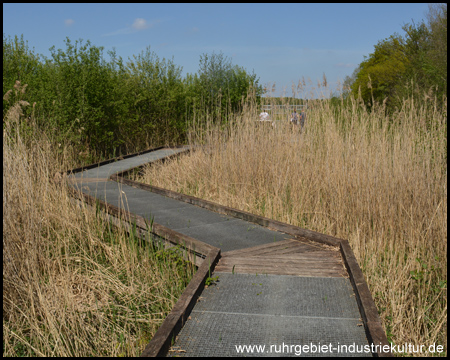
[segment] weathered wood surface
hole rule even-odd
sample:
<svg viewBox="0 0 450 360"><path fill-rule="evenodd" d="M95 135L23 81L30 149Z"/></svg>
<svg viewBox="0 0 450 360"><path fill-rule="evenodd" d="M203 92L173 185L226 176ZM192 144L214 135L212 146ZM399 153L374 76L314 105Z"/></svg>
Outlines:
<svg viewBox="0 0 450 360"><path fill-rule="evenodd" d="M359 266L348 241L344 240L340 243L340 247L345 265L347 268L350 275L350 280L356 295L356 298L365 327L369 342L376 345L389 346L385 331L382 326L378 311L371 294L361 269ZM376 355L384 357L389 357L393 355L389 352L381 352Z"/></svg>
<svg viewBox="0 0 450 360"><path fill-rule="evenodd" d="M286 275L292 275L314 277L348 277L340 252L333 249L308 245L296 240L286 240L273 243L240 250L224 252L215 269L217 272L223 272L261 274Z"/></svg>

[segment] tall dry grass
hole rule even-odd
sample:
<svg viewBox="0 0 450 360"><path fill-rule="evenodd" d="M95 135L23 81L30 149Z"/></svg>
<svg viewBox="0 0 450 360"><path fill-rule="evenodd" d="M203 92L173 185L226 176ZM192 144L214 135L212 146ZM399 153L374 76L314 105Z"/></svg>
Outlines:
<svg viewBox="0 0 450 360"><path fill-rule="evenodd" d="M330 99L309 100L305 128L301 135L298 127L293 128L287 121L277 121L275 127L257 125L258 110L252 101L226 124L217 125L212 118L200 118L193 125L190 137L192 145L203 145L192 154L171 162L147 168L143 177L138 180L209 200L295 225L349 240L373 295L389 340L396 344L408 343L429 345L433 343L446 345L447 313L447 163L446 146L447 109L438 110L435 99L426 94L420 98L412 97L404 101L402 109L387 117L383 103L369 112L360 100L351 99L350 104L333 106Z"/></svg>
<svg viewBox="0 0 450 360"><path fill-rule="evenodd" d="M111 225L97 214L96 209L78 205L69 198L65 182L58 184L50 180L55 172L75 166L69 152L58 152L58 144L36 128L33 118L25 119L22 110L28 103L18 100L3 120L3 356L139 356L177 300L195 270L171 252L149 246L124 230ZM16 91L23 91L21 84L16 84Z"/></svg>

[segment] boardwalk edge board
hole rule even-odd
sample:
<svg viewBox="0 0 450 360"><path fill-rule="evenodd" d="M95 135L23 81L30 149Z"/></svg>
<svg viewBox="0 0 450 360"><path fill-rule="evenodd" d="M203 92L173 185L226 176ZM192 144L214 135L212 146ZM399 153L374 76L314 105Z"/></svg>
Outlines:
<svg viewBox="0 0 450 360"><path fill-rule="evenodd" d="M72 169L65 172L68 176L71 173L75 174L76 173L95 168L115 162L126 159L145 154L166 148L175 149L184 147L182 145L177 145L169 147L165 146L161 146L152 148L138 152L122 156L120 156L102 161ZM173 155L170 155L165 158L166 160L172 157L175 157L192 150L188 149L184 151ZM128 169L131 170L133 169Z"/></svg>
<svg viewBox="0 0 450 360"><path fill-rule="evenodd" d="M216 212L244 220L297 237L304 237L312 241L335 247L338 247L342 239L301 228L275 220L257 215L247 212L218 204L213 202L188 195L183 194L151 185L148 185L124 178L123 174L129 173L132 169L131 169L111 175L110 179L124 184L162 195L191 204Z"/></svg>
<svg viewBox="0 0 450 360"><path fill-rule="evenodd" d="M148 229L152 233L175 245L178 245L186 249L195 255L204 258L213 250L217 250L217 248L193 238L175 231L157 223L153 222L151 225L151 229L146 219L141 216L137 215L113 205L109 204L90 195L82 193L81 191L69 188L68 190L72 197L81 200L90 205L94 206L98 205L103 210L114 217L125 221L136 226L136 228L145 232Z"/></svg>
<svg viewBox="0 0 450 360"><path fill-rule="evenodd" d="M356 299L359 307L369 342L375 345L390 346L382 326L378 311L375 304L363 274L359 266L348 241L343 239L340 244L341 252L343 256L344 262L347 268L352 286L356 295ZM379 352L377 356L392 356L391 352Z"/></svg>
<svg viewBox="0 0 450 360"><path fill-rule="evenodd" d="M220 249L187 236L176 232L157 223L153 223L151 232L159 236L172 243L182 246L196 255L205 256L192 279L181 295L174 307L165 319L141 355L143 357L147 357L164 356L167 352L175 338L188 318L204 287L207 279L211 274L220 257ZM144 218L140 216L106 203L87 194L84 194L77 190L69 188L69 192L74 198L85 202L89 205L93 206L97 205L111 216L119 220L124 220L131 224L135 224L137 229L146 232L148 225Z"/></svg>
<svg viewBox="0 0 450 360"><path fill-rule="evenodd" d="M206 280L212 272L220 257L220 250L216 248L210 251L202 264L198 269L193 278L186 288L170 313L164 321L142 353L140 357L148 357L165 356L179 332L188 318L204 287Z"/></svg>
<svg viewBox="0 0 450 360"><path fill-rule="evenodd" d="M373 356L392 356L392 353L380 351L380 346L390 346L382 326L380 317L366 281L348 241L324 234L305 229L253 214L173 191L133 181L125 178L126 175L143 166L138 166L110 175L110 180L159 194L216 212L231 216L291 235L298 239L305 238L314 242L338 248L342 256L354 290L368 341L376 346L377 351ZM181 245L204 259L193 278L186 288L171 312L167 317L143 352L140 356L164 356L186 320L204 286L206 279L213 270L220 257L220 249L174 231L154 222L152 232L173 243ZM70 188L71 195L92 205L97 204L114 216L121 216L126 215L127 221L132 221L139 227L146 229L147 225L145 219L137 215L103 202L91 196ZM67 171L67 174L78 172L97 167L113 162L165 148L163 146L85 166ZM170 155L157 161L169 159L191 151L191 149L187 149L177 154ZM170 148L179 148L183 146L176 146Z"/></svg>

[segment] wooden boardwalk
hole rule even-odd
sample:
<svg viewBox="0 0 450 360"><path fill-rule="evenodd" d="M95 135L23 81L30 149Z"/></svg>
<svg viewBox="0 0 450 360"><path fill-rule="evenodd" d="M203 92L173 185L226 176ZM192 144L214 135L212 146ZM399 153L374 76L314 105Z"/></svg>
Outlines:
<svg viewBox="0 0 450 360"><path fill-rule="evenodd" d="M306 240L285 240L249 248L225 252L221 254L221 257L214 271L225 272L256 274L291 275L314 277L348 277L342 258L337 248L326 247L321 244L312 244Z"/></svg>
<svg viewBox="0 0 450 360"><path fill-rule="evenodd" d="M153 222L152 232L170 245L179 244L189 251L189 259L199 266L196 274L171 312L144 351L142 356L174 355L179 356L297 356L292 352L277 352L277 346L288 344L295 346L312 344L357 345L361 347L375 345L379 347L356 355L377 356L391 355L381 351L380 346L388 344L377 310L361 271L347 241L283 223L186 195L128 180L126 174L147 163L179 155L189 150L188 147L166 148L161 147L69 171L68 179L73 197L99 206L116 219L134 222L138 230L145 234L149 221ZM274 346L260 353L240 351L236 346L246 344ZM323 356L355 356L348 351L344 354L337 347ZM212 285L205 287L205 283L213 281Z"/></svg>

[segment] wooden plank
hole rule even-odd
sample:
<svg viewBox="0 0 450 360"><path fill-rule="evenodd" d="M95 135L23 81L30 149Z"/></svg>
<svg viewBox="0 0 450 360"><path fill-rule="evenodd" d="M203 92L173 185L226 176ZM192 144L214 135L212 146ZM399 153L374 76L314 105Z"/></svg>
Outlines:
<svg viewBox="0 0 450 360"><path fill-rule="evenodd" d="M283 240L267 244L241 249L224 252L222 256L226 256L238 254L246 254L250 255L259 254L267 254L272 253L275 251L282 251L286 249L287 251L300 252L315 252L323 249L316 247L301 243L296 240Z"/></svg>
<svg viewBox="0 0 450 360"><path fill-rule="evenodd" d="M155 234L173 243L184 247L194 252L205 255L209 253L215 247L183 234L177 232L160 224L153 222L150 231ZM149 222L141 216L135 214L128 211L107 203L92 196L81 192L75 189L69 188L68 191L75 197L85 201L86 202L91 205L97 205L102 209L112 215L125 220L131 223L135 223L137 227L139 227L145 230L149 226Z"/></svg>
<svg viewBox="0 0 450 360"><path fill-rule="evenodd" d="M280 274L286 274L288 273L294 275L298 274L311 275L311 276L319 274L334 274L338 273L341 277L345 273L342 267L338 266L331 268L317 269L313 269L309 267L303 266L296 266L288 267L278 266L274 264L263 266L260 264L236 264L224 265L220 263L216 266L216 271L222 270L228 272L237 272L241 271L245 269L254 273L274 273L274 271Z"/></svg>
<svg viewBox="0 0 450 360"><path fill-rule="evenodd" d="M316 263L323 268L322 264L331 262L336 263L343 264L340 258L335 256L329 256L327 253L322 256L318 256L310 257L306 254L301 254L297 255L293 254L291 255L284 255L262 256L252 256L248 257L236 256L222 256L221 261L227 262L231 261L235 261L239 262L243 261L256 262L267 262L269 263L274 261L286 263L290 262L301 263Z"/></svg>
<svg viewBox="0 0 450 360"><path fill-rule="evenodd" d="M191 281L186 288L170 313L164 321L142 353L140 357L149 357L164 356L167 352L171 345L172 340L174 340L188 318L192 309L197 301L204 287L206 280L214 268L220 255L220 250L217 249L210 252L204 262L197 271Z"/></svg>
<svg viewBox="0 0 450 360"><path fill-rule="evenodd" d="M343 256L344 262L347 268L352 285L355 292L357 301L364 323L369 342L376 345L389 346L389 344L384 330L375 304L365 279L351 248L347 240L343 240L340 245L341 252ZM393 356L390 352L386 353L380 351L377 356Z"/></svg>
<svg viewBox="0 0 450 360"><path fill-rule="evenodd" d="M273 263L269 264L245 263L234 263L224 264L219 261L217 268L227 268L231 270L234 269L243 268L260 269L262 273L270 270L271 269L280 269L284 271L299 271L311 273L321 273L334 272L338 271L341 273L345 272L343 266L335 265L325 268L313 268L309 266L305 265L293 265L288 267L278 264Z"/></svg>
<svg viewBox="0 0 450 360"><path fill-rule="evenodd" d="M316 277L327 277L332 276L347 277L346 272L342 268L342 267L334 269L314 269L314 270L306 268L291 267L289 268L284 267L268 266L263 267L255 265L239 265L227 266L217 265L216 270L220 272L235 273L269 274L286 275L294 275Z"/></svg>
<svg viewBox="0 0 450 360"><path fill-rule="evenodd" d="M249 253L243 252L245 253L235 253L231 254L225 253L222 255L226 257L231 257L235 256L240 257L244 257L261 256L265 257L270 256L287 256L289 255L301 257L324 257L328 256L332 257L341 258L343 257L338 253L326 251L316 251L308 252L298 251L294 248L295 249L282 249L278 250L273 248L273 251L268 250L267 252L266 250L259 252Z"/></svg>
<svg viewBox="0 0 450 360"><path fill-rule="evenodd" d="M236 273L259 274L284 275L290 275L312 277L346 277L346 274L343 270L341 266L340 269L317 269L313 270L309 268L296 268L276 267L272 267L257 265L253 266L249 265L223 266L219 264L215 267L215 271L220 272Z"/></svg>
<svg viewBox="0 0 450 360"><path fill-rule="evenodd" d="M281 275L316 276L327 277L348 277L345 269L340 252L324 248L322 245L314 247L297 240L283 240L277 242L253 247L251 248L230 251L223 253L216 268L217 271L240 273L261 273Z"/></svg>
<svg viewBox="0 0 450 360"><path fill-rule="evenodd" d="M202 199L165 189L150 185L144 184L124 178L118 175L113 175L109 179L116 181L138 188L153 192L178 200L192 204L220 213L258 224L265 227L296 236L304 237L310 240L332 246L337 247L342 239L301 228L278 221L249 213L244 211L238 210Z"/></svg>
<svg viewBox="0 0 450 360"><path fill-rule="evenodd" d="M246 256L261 256L274 255L293 254L297 254L301 255L302 254L306 256L321 256L321 254L327 254L331 256L333 254L338 255L336 256L341 257L339 253L329 251L325 251L317 250L309 251L309 249L305 249L301 247L293 246L295 247L287 247L273 248L272 250L268 249L260 250L253 253L247 253Z"/></svg>
<svg viewBox="0 0 450 360"><path fill-rule="evenodd" d="M321 266L316 266L312 263L282 262L277 261L275 262L266 262L262 263L259 261L237 261L233 260L228 262L224 261L220 261L219 265L222 267L227 267L231 268L241 266L258 267L262 269L269 268L277 268L289 270L298 269L304 269L312 271L311 272L317 271L338 270L346 271L343 265L335 262L325 263Z"/></svg>
<svg viewBox="0 0 450 360"><path fill-rule="evenodd" d="M257 248L249 249L243 249L243 251L239 252L239 250L235 251L226 252L223 256L242 256L240 257L247 256L245 257L254 256L264 256L272 254L282 254L286 252L290 253L295 251L298 250L295 246L288 246L278 247L274 246L272 247L268 247L261 249ZM301 252L299 253L303 253L305 252Z"/></svg>
<svg viewBox="0 0 450 360"><path fill-rule="evenodd" d="M176 336L186 321L200 294L203 289L206 280L213 270L220 256L220 249L178 233L159 224L153 223L152 232L158 235L166 235L170 240L186 247L190 250L198 251L200 247L203 251L208 250L206 257L174 307L143 352L140 356L161 356L167 353L172 341ZM104 202L74 189L69 189L69 191L74 197L84 201L91 205L96 205L110 213L121 218L125 217L127 221L135 223L137 228L146 229L147 225L144 218Z"/></svg>
<svg viewBox="0 0 450 360"><path fill-rule="evenodd" d="M242 269L238 268L240 269L235 269L233 273L238 274L262 275L274 275L289 276L308 277L312 278L316 277L321 278L339 278L346 277L342 273L336 272L318 273L314 273L294 271L272 270L267 270L261 271L258 269ZM226 272L231 273L231 271L217 268L216 272L217 271L221 272L226 273Z"/></svg>
<svg viewBox="0 0 450 360"><path fill-rule="evenodd" d="M270 250L268 251L273 251L275 249L285 247L289 247L293 248L297 245L291 240L282 240L280 241L274 242L262 245L259 245L252 247L247 248L228 251L223 253L222 256L230 256L244 254L251 254L256 253L259 251L263 251L266 249Z"/></svg>
<svg viewBox="0 0 450 360"><path fill-rule="evenodd" d="M310 262L284 261L280 261L276 260L272 261L267 261L267 260L262 263L260 259L231 259L228 261L222 261L222 258L219 263L220 266L236 266L240 265L245 266L258 266L262 268L266 267L287 268L302 268L309 269L312 271L318 270L337 269L344 269L344 266L334 261L325 262L322 264L320 264L324 266L314 266L315 262L314 261Z"/></svg>
<svg viewBox="0 0 450 360"><path fill-rule="evenodd" d="M310 247L312 246L304 245L302 244L285 251L291 251L294 253L312 253L331 252L328 250L322 250L318 248ZM284 248L277 251L280 252L285 252Z"/></svg>
<svg viewBox="0 0 450 360"><path fill-rule="evenodd" d="M227 255L223 254L216 268L217 271L241 273L262 273L283 275L318 276L342 276L347 277L346 269L339 255L334 252L328 252L312 257L310 256L316 253L304 254L293 254L260 256L250 256L237 254Z"/></svg>

